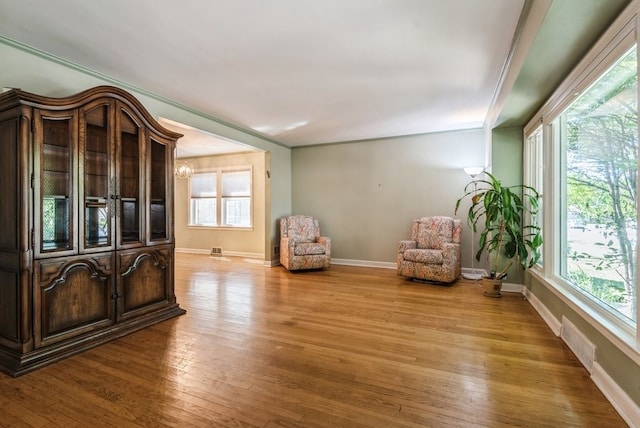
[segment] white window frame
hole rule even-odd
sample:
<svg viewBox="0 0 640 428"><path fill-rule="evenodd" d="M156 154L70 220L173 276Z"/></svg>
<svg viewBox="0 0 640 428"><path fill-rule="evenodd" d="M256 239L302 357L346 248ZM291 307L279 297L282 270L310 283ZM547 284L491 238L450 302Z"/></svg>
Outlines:
<svg viewBox="0 0 640 428"><path fill-rule="evenodd" d="M543 163L544 167L543 186L544 201L543 224L543 263L528 270L536 280L544 284L559 298L573 310L579 314L595 329L614 344L636 363L640 364L640 316L636 316L636 321L633 327L598 304L585 293L570 285L559 275L560 265L561 202L559 184L563 166L560 157L560 130L556 123L557 118L573 101L580 92L586 89L635 44L638 50L637 24L638 8L627 8L605 34L565 80L525 128L525 147L524 184L534 185L532 170L537 167L529 162L541 161L528 152L527 139L543 125ZM640 254L635 262L640 263Z"/></svg>
<svg viewBox="0 0 640 428"><path fill-rule="evenodd" d="M543 157L545 154L543 133L544 129L541 119L538 119L535 127L531 130L525 130L524 166L523 170L524 174L523 178L525 183L538 191L539 213L539 225L535 220L529 211L526 214L525 224L535 224L541 228L543 234L545 222L544 215L545 199L544 181L544 171L546 164ZM536 266L540 269L544 267L545 251L545 246L543 241L542 252L542 256Z"/></svg>
<svg viewBox="0 0 640 428"><path fill-rule="evenodd" d="M198 224L193 222L194 215L192 212L192 197L191 178L189 179L188 194L188 228L215 229L231 229L236 230L240 229L253 230L253 212L254 202L253 179L253 170L252 166L240 166L230 168L230 167L201 170L195 171L194 176L200 174L216 174L216 211L215 215L216 221L216 225L206 224ZM249 196L243 196L240 198L248 198L249 202L249 225L241 225L225 224L223 219L224 213L224 206L225 200L231 197L223 195L223 175L229 173L237 173L240 172L249 172Z"/></svg>

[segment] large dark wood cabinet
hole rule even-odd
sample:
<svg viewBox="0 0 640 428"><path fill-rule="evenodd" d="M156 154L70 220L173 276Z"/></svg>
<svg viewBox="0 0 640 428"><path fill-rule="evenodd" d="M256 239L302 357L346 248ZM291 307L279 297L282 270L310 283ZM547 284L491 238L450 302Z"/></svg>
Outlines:
<svg viewBox="0 0 640 428"><path fill-rule="evenodd" d="M0 95L0 299L0 368L12 375L19 375L68 356L185 312L177 303L174 291L173 165L175 142L181 135L162 128L133 96L119 88L100 86L66 98L45 97L18 90L11 90Z"/></svg>

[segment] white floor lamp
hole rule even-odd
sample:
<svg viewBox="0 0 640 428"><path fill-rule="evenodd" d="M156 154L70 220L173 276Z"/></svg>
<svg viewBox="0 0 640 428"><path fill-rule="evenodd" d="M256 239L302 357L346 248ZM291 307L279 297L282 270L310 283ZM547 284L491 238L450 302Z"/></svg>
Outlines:
<svg viewBox="0 0 640 428"><path fill-rule="evenodd" d="M475 272L474 263L475 254L474 253L474 248L475 234L471 228L472 232L471 245L471 261L472 265L471 273L462 273L463 278L471 280L480 280L483 274ZM473 180L474 190L474 194L477 189L477 184L475 180L475 177L482 173L485 169L482 167L465 167L464 170L471 178Z"/></svg>

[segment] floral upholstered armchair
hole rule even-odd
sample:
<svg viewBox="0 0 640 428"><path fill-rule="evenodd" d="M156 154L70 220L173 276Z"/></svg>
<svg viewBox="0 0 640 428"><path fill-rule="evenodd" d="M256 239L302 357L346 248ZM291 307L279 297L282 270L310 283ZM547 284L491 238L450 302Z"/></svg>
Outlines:
<svg viewBox="0 0 640 428"><path fill-rule="evenodd" d="M320 236L319 221L311 216L301 215L292 215L280 219L280 262L287 270L296 270L326 268L330 267L331 255L331 243L330 238Z"/></svg>
<svg viewBox="0 0 640 428"><path fill-rule="evenodd" d="M423 217L414 221L412 226L411 239L399 241L397 257L397 275L407 277L443 283L450 283L458 279L461 273L461 252L460 248L461 230L461 220L440 216L433 217Z"/></svg>

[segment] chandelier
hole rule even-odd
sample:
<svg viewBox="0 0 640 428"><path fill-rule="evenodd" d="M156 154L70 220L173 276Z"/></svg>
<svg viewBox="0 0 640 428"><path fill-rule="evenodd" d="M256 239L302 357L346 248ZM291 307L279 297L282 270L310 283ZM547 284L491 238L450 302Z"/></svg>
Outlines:
<svg viewBox="0 0 640 428"><path fill-rule="evenodd" d="M175 167L174 172L176 177L181 178L189 178L193 175L194 171L194 169L192 165L188 162L184 161L177 161L175 165Z"/></svg>

